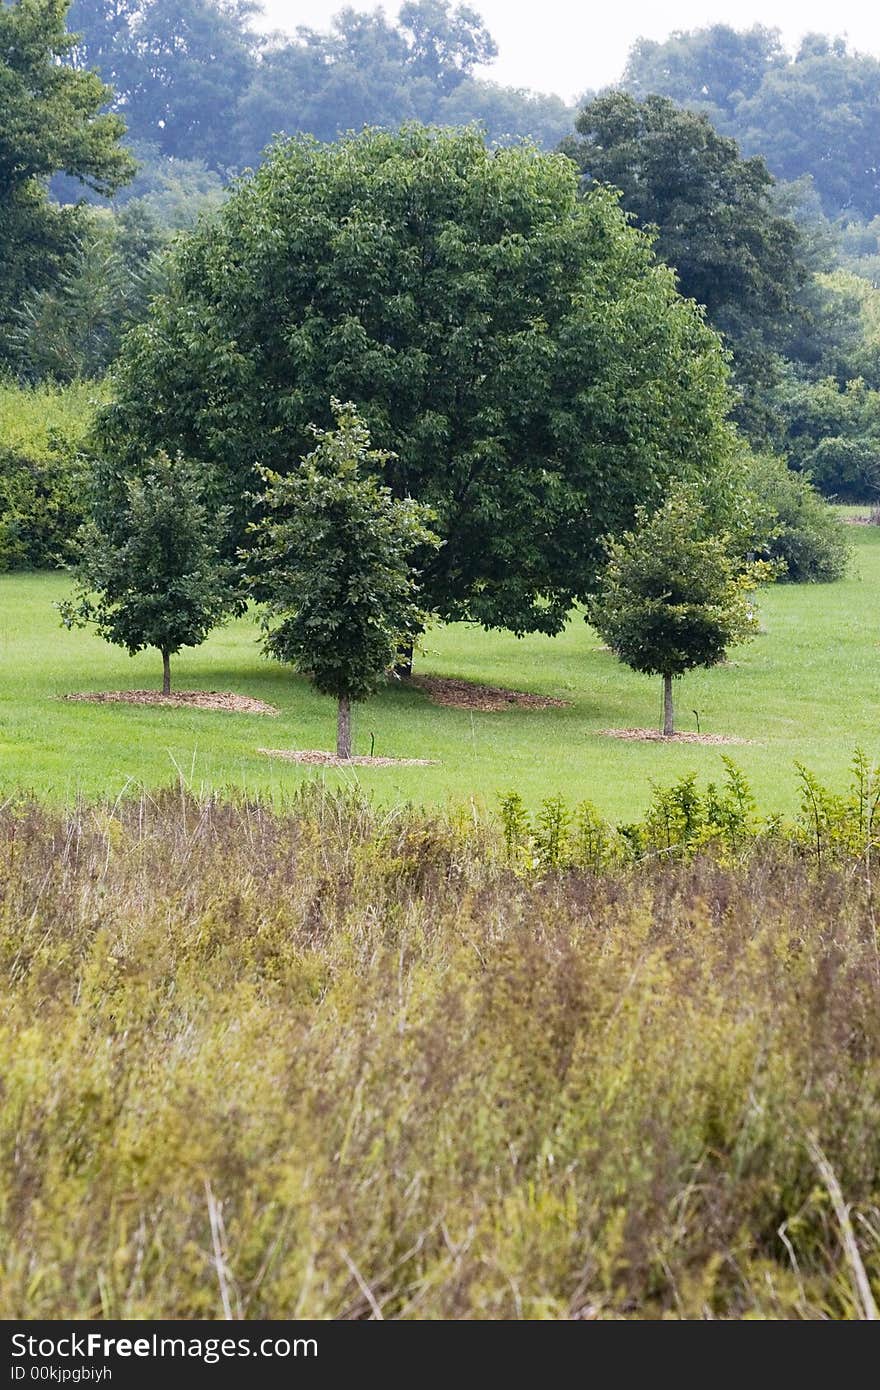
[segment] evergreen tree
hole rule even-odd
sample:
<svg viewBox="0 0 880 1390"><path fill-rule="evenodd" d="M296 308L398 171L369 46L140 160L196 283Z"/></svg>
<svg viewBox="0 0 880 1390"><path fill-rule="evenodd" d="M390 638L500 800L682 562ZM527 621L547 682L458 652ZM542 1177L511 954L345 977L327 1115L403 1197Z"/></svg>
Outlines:
<svg viewBox="0 0 880 1390"><path fill-rule="evenodd" d="M787 345L799 314L801 290L808 278L796 225L777 211L770 196L775 182L761 158L742 159L735 141L719 135L705 116L679 107L665 97L650 95L640 102L627 92L610 92L591 101L578 116L575 126L583 139L568 141L567 148L590 181L620 188L623 206L641 226L656 228L655 250L677 272L681 293L705 306L710 323L725 336L734 356L738 380L746 386L772 375L776 353Z"/></svg>

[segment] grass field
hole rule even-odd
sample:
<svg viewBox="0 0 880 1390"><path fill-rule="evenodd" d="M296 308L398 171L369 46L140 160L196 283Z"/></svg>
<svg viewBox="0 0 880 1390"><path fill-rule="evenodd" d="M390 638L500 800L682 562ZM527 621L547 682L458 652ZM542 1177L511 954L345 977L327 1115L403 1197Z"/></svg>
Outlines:
<svg viewBox="0 0 880 1390"><path fill-rule="evenodd" d="M88 633L63 631L52 605L68 591L69 580L57 574L0 576L0 648L3 676L0 692L0 785L66 801L167 784L182 772L194 790L237 788L280 795L307 777L358 781L383 801L448 802L474 798L478 806L494 807L498 792L514 787L532 804L558 791L573 799L590 798L609 816L623 819L642 812L652 780L665 783L690 770L714 777L726 751L750 777L763 811L791 809L796 797L793 760L800 759L832 785L844 785L854 745L880 757L880 607L880 529L854 526L855 562L851 578L831 586L776 586L759 597L764 635L733 653L730 665L686 677L677 690L679 728L694 730L697 710L703 730L751 740L733 747L628 743L603 736L606 728L658 726L660 683L622 668L578 617L559 638L517 638L458 625L430 631L416 669L551 695L570 701L568 708L475 713L435 706L419 691L391 687L356 714L356 750L390 756L436 758L437 767L394 767L322 773L265 759L258 748L332 748L335 731L334 703L315 694L305 680L261 657L253 621L245 619L219 631L201 648L178 656L174 672L177 688L231 690L266 700L281 709L278 717L66 703L59 698L69 692L157 685L161 672L156 652L132 659Z"/></svg>

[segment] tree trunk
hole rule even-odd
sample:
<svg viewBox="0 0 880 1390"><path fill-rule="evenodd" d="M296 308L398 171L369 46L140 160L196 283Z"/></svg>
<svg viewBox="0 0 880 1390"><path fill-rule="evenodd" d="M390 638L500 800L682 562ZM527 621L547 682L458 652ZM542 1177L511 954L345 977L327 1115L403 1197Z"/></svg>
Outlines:
<svg viewBox="0 0 880 1390"><path fill-rule="evenodd" d="M410 641L401 646L398 650L397 657L393 670L396 677L403 680L407 680L413 675L414 643Z"/></svg>
<svg viewBox="0 0 880 1390"><path fill-rule="evenodd" d="M163 667L163 688L162 692L164 696L169 696L171 692L170 654L167 649L162 649Z"/></svg>
<svg viewBox="0 0 880 1390"><path fill-rule="evenodd" d="M669 737L674 736L674 715L672 685L672 676L668 674L663 676L664 686L664 723L663 732L664 736Z"/></svg>
<svg viewBox="0 0 880 1390"><path fill-rule="evenodd" d="M350 759L352 755L351 722L351 705L348 697L340 697L338 707L337 742L337 756L342 759Z"/></svg>

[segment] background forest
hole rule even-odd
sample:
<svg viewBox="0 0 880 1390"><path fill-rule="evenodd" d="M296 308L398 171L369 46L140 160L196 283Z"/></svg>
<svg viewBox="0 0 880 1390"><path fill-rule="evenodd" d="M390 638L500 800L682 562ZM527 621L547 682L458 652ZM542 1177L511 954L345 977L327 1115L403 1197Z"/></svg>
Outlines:
<svg viewBox="0 0 880 1390"><path fill-rule="evenodd" d="M757 27L740 32L722 25L634 45L618 85L567 107L560 98L502 86L489 80L496 45L476 9L446 0L410 0L394 14L343 8L327 33L300 28L295 35L259 33L260 8L248 0L102 0L4 3L0 24L23 38L0 87L0 182L16 183L17 214L7 205L0 216L0 370L29 383L99 380L112 364L126 330L145 317L149 298L162 284L162 254L175 233L221 202L238 174L257 165L275 136L305 133L323 142L366 125L395 129L410 121L442 125L480 124L491 147L531 140L547 151L562 148L578 162L585 180L613 184L632 220L654 232L656 253L676 269L681 291L701 303L732 355L739 425L754 449L783 456L827 495L855 501L873 497L880 479L880 171L880 60L850 51L841 39L810 34L794 55L783 50L778 31ZM106 113L103 155L83 160L75 113L38 88L54 64L74 68ZM37 92L26 111L15 110L16 80L35 87ZM63 429L54 441L62 454L74 447ZM29 158L18 164L14 144L23 137ZM53 405L37 413L54 424ZM31 464L45 446L33 440Z"/></svg>

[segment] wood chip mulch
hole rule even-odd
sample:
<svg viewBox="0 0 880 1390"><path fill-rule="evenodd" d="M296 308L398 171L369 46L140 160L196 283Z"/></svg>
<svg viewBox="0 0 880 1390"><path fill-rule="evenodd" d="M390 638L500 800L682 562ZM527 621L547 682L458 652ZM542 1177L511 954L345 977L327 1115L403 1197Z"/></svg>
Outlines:
<svg viewBox="0 0 880 1390"><path fill-rule="evenodd" d="M321 750L278 750L259 748L258 752L268 757L302 764L335 767L349 767L353 765L375 767L402 766L438 766L437 760L379 757L359 755L354 755L349 759L340 758L334 754Z"/></svg>
<svg viewBox="0 0 880 1390"><path fill-rule="evenodd" d="M630 741L641 741L671 743L685 743L709 745L743 745L750 744L754 741L737 737L718 734L706 734L691 732L682 732L667 736L657 730L645 729L607 729L600 731L604 736Z"/></svg>
<svg viewBox="0 0 880 1390"><path fill-rule="evenodd" d="M407 683L423 690L432 702L443 706L487 712L499 712L513 707L532 709L557 708L567 707L571 702L530 693L482 685L461 679L421 675L411 677Z"/></svg>
<svg viewBox="0 0 880 1390"><path fill-rule="evenodd" d="M137 705L149 705L170 708L195 708L209 711L230 712L267 715L276 715L280 712L276 707L254 698L227 692L205 691L176 692L167 697L157 690L125 690L70 694L63 696L66 701L96 703L123 703Z"/></svg>

